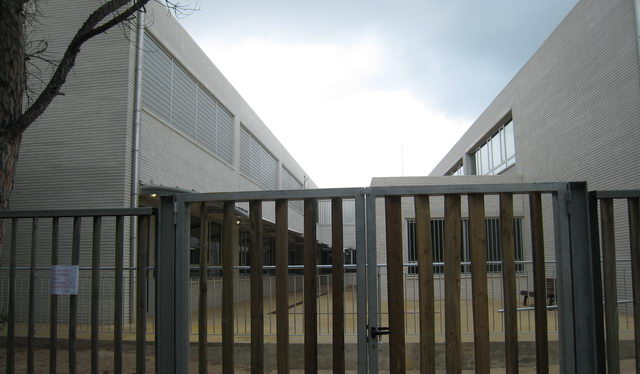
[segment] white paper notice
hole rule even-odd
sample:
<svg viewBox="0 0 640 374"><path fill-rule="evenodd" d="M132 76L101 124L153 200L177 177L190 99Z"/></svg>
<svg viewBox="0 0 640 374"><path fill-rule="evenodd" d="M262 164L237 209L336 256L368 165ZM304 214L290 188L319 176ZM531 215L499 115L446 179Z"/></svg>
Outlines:
<svg viewBox="0 0 640 374"><path fill-rule="evenodd" d="M53 265L51 272L51 294L58 295L78 295L79 265Z"/></svg>

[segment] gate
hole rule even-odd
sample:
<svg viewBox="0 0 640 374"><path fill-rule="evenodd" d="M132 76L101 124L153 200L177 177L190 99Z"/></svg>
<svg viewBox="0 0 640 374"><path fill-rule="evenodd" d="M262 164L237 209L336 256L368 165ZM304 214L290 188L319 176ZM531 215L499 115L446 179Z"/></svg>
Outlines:
<svg viewBox="0 0 640 374"><path fill-rule="evenodd" d="M448 373L460 373L466 361L463 346L473 344L472 365L478 373L490 373L490 348L504 344L504 366L509 373L516 373L520 365L519 338L524 312L534 311L535 363L538 373L547 373L551 364L548 317L556 318L560 373L604 373L604 335L598 228L593 208L597 197L604 199L603 215L607 213L607 194L587 196L586 183L417 185L411 186L219 193L190 193L160 196L158 212L149 208L83 211L1 212L0 218L12 218L7 372L14 372L16 335L16 263L17 220L31 218L32 233L37 231L39 218L52 217L52 264L57 264L57 223L61 217L74 217L70 233L73 265L81 255L80 216L92 217L92 266L80 269L91 272L90 343L93 372L97 372L100 341L99 316L104 301L97 282L105 271L115 271L114 344L114 370L122 373L123 319L124 272L132 272L129 295L136 294L136 308L130 308L129 322L135 337L137 372L144 372L150 313L155 344L156 373L187 373L191 364L206 373L213 351L212 338L218 319L211 317L211 296L220 284L220 341L222 373L238 371L239 312L246 313L251 372L288 373L292 361L309 372L330 368L337 374L353 368L359 373L378 373L381 368L397 374L414 369L426 374L445 367ZM27 336L28 357L33 357L37 234L32 234L28 307ZM123 265L124 218L138 217L137 267ZM347 226L343 219L343 201L353 201L356 265L345 264L343 255ZM115 258L113 268L100 263L101 226L104 215L116 217L107 235L114 234ZM75 360L77 298L69 297L69 372L75 372ZM318 241L318 201L329 202L331 240L323 244ZM58 336L52 296L50 347L55 354ZM273 236L275 262L265 265L265 237ZM271 355L265 334L266 322L275 326L275 349ZM221 242L212 244L209 221L219 222ZM293 352L298 322L303 326L299 355ZM331 253L331 265L318 264L318 252ZM354 336L347 336L347 313L352 313ZM250 287L246 293L238 286L241 271ZM534 301L534 306L519 306L519 294ZM330 331L330 341L319 342L320 328ZM354 281L346 287L345 275L355 267ZM302 277L302 297L298 302L296 279ZM239 240L240 226L248 227L246 241ZM247 264L236 263L243 250L250 259ZM266 278L275 279L275 291L265 288ZM209 260L219 248L220 264ZM491 339L496 334L504 335L504 343ZM606 347L611 354L618 352L612 342ZM637 227L637 198L632 205ZM51 371L56 372L56 357L53 353ZM246 306L239 305L240 296L247 298ZM300 246L300 252L289 252L292 246ZM444 361L436 352L443 346ZM637 231L632 238L637 248ZM349 305L347 292L354 296ZM198 350L190 351L191 341ZM153 266L147 258L153 253Z"/></svg>

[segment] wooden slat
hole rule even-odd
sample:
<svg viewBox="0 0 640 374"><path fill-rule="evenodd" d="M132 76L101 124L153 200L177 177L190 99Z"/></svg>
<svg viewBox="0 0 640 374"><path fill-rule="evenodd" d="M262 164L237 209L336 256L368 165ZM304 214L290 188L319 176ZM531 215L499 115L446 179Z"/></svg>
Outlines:
<svg viewBox="0 0 640 374"><path fill-rule="evenodd" d="M418 195L414 197L415 205L416 229L416 252L418 260L419 305L420 327L420 372L426 374L431 374L435 373L435 333L434 294L433 261L432 239L431 232L429 195Z"/></svg>
<svg viewBox="0 0 640 374"><path fill-rule="evenodd" d="M250 218L251 262L250 284L251 292L251 367L252 373L264 373L264 321L263 298L263 237L262 214L262 201L255 200L250 202Z"/></svg>
<svg viewBox="0 0 640 374"><path fill-rule="evenodd" d="M114 314L114 372L117 374L122 373L123 369L122 343L123 333L123 274L124 252L124 217L118 216L116 219L116 232L115 255L115 291Z"/></svg>
<svg viewBox="0 0 640 374"><path fill-rule="evenodd" d="M288 300L288 203L286 199L276 200L275 208L276 218L276 236L275 240L276 252L276 316L277 338L277 370L278 374L289 374L289 355L288 351L289 339Z"/></svg>
<svg viewBox="0 0 640 374"><path fill-rule="evenodd" d="M28 322L27 353L27 373L34 373L34 349L35 327L35 293L36 271L35 269L36 265L37 243L38 223L38 218L32 218L32 225L31 247L30 258L30 270L29 275L30 279L29 283L28 310Z"/></svg>
<svg viewBox="0 0 640 374"><path fill-rule="evenodd" d="M541 192L534 192L529 195L529 200L531 221L532 251L534 282L535 320L536 344L536 366L538 374L547 374L549 370L548 350L547 315L546 303L547 297L547 287L545 267L545 258L544 235Z"/></svg>
<svg viewBox="0 0 640 374"><path fill-rule="evenodd" d="M235 277L234 261L236 258L238 243L238 239L237 235L238 229L236 222L235 209L235 202L231 201L225 201L223 209L222 246L222 264L223 278L222 301L222 370L224 374L232 374L234 370L234 311L235 301L234 297Z"/></svg>
<svg viewBox="0 0 640 374"><path fill-rule="evenodd" d="M343 204L341 198L333 198L331 202L331 219L332 241L332 326L333 373L340 374L345 372L345 348L344 333L345 329L344 320L344 255L343 250L344 246L343 239Z"/></svg>
<svg viewBox="0 0 640 374"><path fill-rule="evenodd" d="M318 368L317 333L317 287L316 232L317 200L313 199L304 199L304 206L304 295L304 349L305 373L317 373Z"/></svg>
<svg viewBox="0 0 640 374"><path fill-rule="evenodd" d="M640 199L636 198L627 199L629 216L629 232L630 242L631 264L632 275L633 293L634 330L635 346L636 368L636 372L640 372Z"/></svg>
<svg viewBox="0 0 640 374"><path fill-rule="evenodd" d="M604 283L606 341L607 371L610 374L616 374L620 373L619 352L619 327L617 286L616 253L614 223L613 199L601 199L600 204L602 246Z"/></svg>
<svg viewBox="0 0 640 374"><path fill-rule="evenodd" d="M93 218L92 249L92 278L91 285L92 289L91 294L91 374L99 374L99 321L100 281L100 243L101 225L102 217L97 216Z"/></svg>
<svg viewBox="0 0 640 374"><path fill-rule="evenodd" d="M69 331L68 346L69 350L68 352L69 356L68 365L70 374L75 374L77 370L77 354L76 356L77 347L77 295L69 295ZM73 222L72 246L71 265L79 265L80 245L81 223L81 217L74 217Z"/></svg>
<svg viewBox="0 0 640 374"><path fill-rule="evenodd" d="M513 213L513 195L510 193L500 193L500 228L502 255L503 289L504 313L505 349L505 366L507 374L514 374L518 373L518 348L517 325L517 303L515 271L515 255Z"/></svg>
<svg viewBox="0 0 640 374"><path fill-rule="evenodd" d="M461 200L460 195L450 194L445 194L444 235L444 266L445 300L445 340L446 370L448 374L461 374L462 362L460 304L460 274L461 250L462 246L461 237L462 233L461 220Z"/></svg>
<svg viewBox="0 0 640 374"><path fill-rule="evenodd" d="M199 357L199 373L208 373L207 352L207 339L208 335L207 326L207 320L208 302L207 304L208 258L209 239L208 228L209 225L207 205L203 202L200 207L200 245L199 268L199 298L198 329L199 341L198 347Z"/></svg>
<svg viewBox="0 0 640 374"><path fill-rule="evenodd" d="M54 374L57 373L57 338L58 330L57 332L58 318L58 299L57 295L51 294L50 297L50 321L49 364L49 370L50 374ZM59 217L54 217L52 220L52 229L51 264L54 265L58 265L59 245Z"/></svg>
<svg viewBox="0 0 640 374"><path fill-rule="evenodd" d="M476 374L488 374L490 369L488 296L487 285L487 255L485 214L484 195L480 194L468 194L469 216L469 224L471 261L472 287L473 323L474 331L474 344L475 364Z"/></svg>
<svg viewBox="0 0 640 374"><path fill-rule="evenodd" d="M151 218L148 216L140 216L138 219L137 250L136 287L136 373L146 373L146 326L147 322L146 318L147 300L147 268L148 262L150 226Z"/></svg>
<svg viewBox="0 0 640 374"><path fill-rule="evenodd" d="M399 374L406 372L405 351L405 322L404 318L403 263L402 226L401 197L397 196L387 196L385 199L385 210L387 266L388 305L389 319L389 346L390 360L389 365L390 373Z"/></svg>
<svg viewBox="0 0 640 374"><path fill-rule="evenodd" d="M17 237L17 229L18 219L13 217L12 224L10 252L10 269L9 292L8 321L7 344L7 351L6 372L12 374L15 372L15 296L16 292L15 288L16 282L16 259Z"/></svg>

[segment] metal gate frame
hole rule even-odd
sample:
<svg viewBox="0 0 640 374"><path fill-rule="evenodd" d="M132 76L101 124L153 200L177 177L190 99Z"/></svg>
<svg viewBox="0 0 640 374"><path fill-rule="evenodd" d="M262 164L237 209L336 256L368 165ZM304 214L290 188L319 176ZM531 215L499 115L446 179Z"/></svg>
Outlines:
<svg viewBox="0 0 640 374"><path fill-rule="evenodd" d="M189 208L192 203L211 201L247 202L252 200L301 199L325 199L335 197L355 199L356 213L357 282L368 286L357 288L358 321L357 326L358 360L358 373L378 373L378 341L370 333L378 328L378 307L376 275L376 198L388 196L440 195L451 194L466 195L472 193L488 195L502 193L526 194L532 192L550 193L553 197L557 265L559 277L558 303L560 358L561 373L598 373L604 370L604 347L600 279L600 256L597 243L591 237L593 220L590 216L586 182L566 183L531 183L380 187L348 189L327 189L214 193L190 193L161 196L158 237L158 278L156 294L158 298L156 347L158 372L187 373L189 358L189 329L190 313L188 300L189 284Z"/></svg>
<svg viewBox="0 0 640 374"><path fill-rule="evenodd" d="M368 281L368 323L369 331L378 330L378 307L376 275L377 258L376 245L376 198L391 196L411 197L417 195L442 196L448 194L466 195L471 193L490 195L502 193L526 194L532 192L551 193L553 198L555 233L555 248L559 289L558 298L560 365L560 373L601 373L605 371L604 330L601 300L602 296L600 269L600 256L598 242L593 237L594 221L590 214L587 187L586 182L571 182L567 183L534 183L412 186L373 187L366 190L367 222L367 277L375 281ZM368 366L369 373L378 373L378 339L369 338L367 346ZM597 216L594 223L597 231Z"/></svg>

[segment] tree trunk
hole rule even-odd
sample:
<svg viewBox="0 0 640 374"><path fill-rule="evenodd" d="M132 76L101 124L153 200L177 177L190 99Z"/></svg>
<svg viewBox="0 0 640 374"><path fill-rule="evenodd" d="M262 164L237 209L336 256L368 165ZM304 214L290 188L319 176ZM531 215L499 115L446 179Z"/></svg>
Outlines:
<svg viewBox="0 0 640 374"><path fill-rule="evenodd" d="M0 0L0 210L7 209L14 182L15 169L21 137L12 126L22 113L26 85L25 64L25 31L23 2L14 0ZM0 259L4 243L4 220L0 220Z"/></svg>

